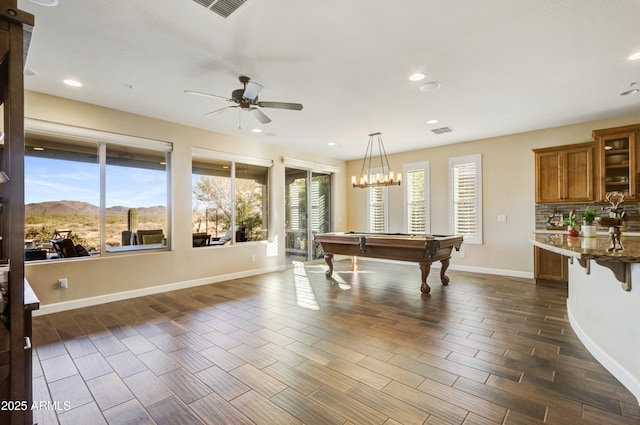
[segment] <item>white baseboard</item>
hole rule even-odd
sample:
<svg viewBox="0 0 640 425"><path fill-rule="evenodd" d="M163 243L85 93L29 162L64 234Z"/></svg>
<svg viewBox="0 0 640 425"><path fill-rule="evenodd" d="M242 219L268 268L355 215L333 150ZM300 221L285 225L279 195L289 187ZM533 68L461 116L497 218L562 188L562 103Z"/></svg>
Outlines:
<svg viewBox="0 0 640 425"><path fill-rule="evenodd" d="M636 378L617 362L613 359L585 333L576 320L572 313L568 299L567 302L567 314L572 328L579 339L596 360L627 388L636 398L637 401L640 405L640 383Z"/></svg>
<svg viewBox="0 0 640 425"><path fill-rule="evenodd" d="M51 304L41 305L39 310L33 311L33 316L38 316L117 301L176 290L209 284L271 272L285 270L285 265L270 268L260 269L215 276L199 279L143 288L133 290L62 302ZM463 271L476 273L533 279L533 273L512 270L465 266L451 264L449 270ZM415 265L416 263L362 257L358 257L358 262L371 261L395 263L410 265ZM440 262L435 262L432 267L436 269L440 269ZM336 260L351 258L347 256L337 256ZM321 259L318 263L325 264Z"/></svg>
<svg viewBox="0 0 640 425"><path fill-rule="evenodd" d="M144 296L182 289L210 284L267 273L284 270L285 266L275 266L277 267L266 268L214 276L210 277L174 283L143 288L127 291L96 296L92 297L43 305L37 310L33 311L33 316L38 316L70 310L123 300Z"/></svg>

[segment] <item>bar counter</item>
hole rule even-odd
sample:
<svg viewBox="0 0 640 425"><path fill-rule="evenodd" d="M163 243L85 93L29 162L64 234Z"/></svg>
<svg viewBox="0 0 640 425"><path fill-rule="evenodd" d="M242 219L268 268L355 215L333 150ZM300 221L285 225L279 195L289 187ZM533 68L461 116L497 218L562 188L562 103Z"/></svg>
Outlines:
<svg viewBox="0 0 640 425"><path fill-rule="evenodd" d="M567 315L572 329L591 354L640 400L640 318L640 287L632 287L640 284L640 237L622 234L621 240L624 251L609 252L610 242L608 235L600 235L594 238L569 237L564 233L533 232L530 236L530 242L535 246L569 257Z"/></svg>
<svg viewBox="0 0 640 425"><path fill-rule="evenodd" d="M569 237L566 232L550 233L543 233L533 232L530 237L531 243L541 248L567 256L571 258L610 261L616 261L630 263L640 263L640 237L636 236L628 236L623 233L621 240L624 247L624 251L608 252L607 250L610 246L610 238L606 235L599 235L593 238L575 237Z"/></svg>

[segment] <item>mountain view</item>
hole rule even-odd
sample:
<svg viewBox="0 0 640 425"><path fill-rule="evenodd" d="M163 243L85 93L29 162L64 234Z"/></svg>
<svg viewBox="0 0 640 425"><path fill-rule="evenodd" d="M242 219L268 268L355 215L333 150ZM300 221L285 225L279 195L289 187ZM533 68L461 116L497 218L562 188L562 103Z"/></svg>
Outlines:
<svg viewBox="0 0 640 425"><path fill-rule="evenodd" d="M52 201L36 203L30 203L25 206L25 214L28 215L32 214L39 215L47 213L54 215L99 215L99 207L86 202L66 200L60 201ZM155 206L153 207L143 207L137 208L139 215L152 216L166 216L166 206ZM106 215L117 214L127 214L130 208L123 206L115 206L106 209Z"/></svg>
<svg viewBox="0 0 640 425"><path fill-rule="evenodd" d="M80 201L62 200L34 203L30 203L25 206L25 240L33 240L34 248L47 243L53 236L56 230L71 229L71 239L77 244L81 244L91 251L98 251L100 243L100 211L99 207L89 203ZM122 246L122 232L128 230L128 212L131 208L124 206L115 206L106 209L105 238L106 247ZM138 224L137 229L163 229L166 233L166 220L167 208L164 206L138 207Z"/></svg>

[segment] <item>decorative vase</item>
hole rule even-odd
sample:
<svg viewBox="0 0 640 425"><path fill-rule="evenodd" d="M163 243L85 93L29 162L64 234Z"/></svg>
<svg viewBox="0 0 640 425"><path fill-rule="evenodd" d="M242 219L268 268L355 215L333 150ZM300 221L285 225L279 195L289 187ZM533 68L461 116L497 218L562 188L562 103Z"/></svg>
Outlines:
<svg viewBox="0 0 640 425"><path fill-rule="evenodd" d="M579 232L572 226L568 226L567 235L571 237L574 237L579 236Z"/></svg>
<svg viewBox="0 0 640 425"><path fill-rule="evenodd" d="M584 224L581 228L583 238L584 237L596 237L597 227L596 225L590 224Z"/></svg>

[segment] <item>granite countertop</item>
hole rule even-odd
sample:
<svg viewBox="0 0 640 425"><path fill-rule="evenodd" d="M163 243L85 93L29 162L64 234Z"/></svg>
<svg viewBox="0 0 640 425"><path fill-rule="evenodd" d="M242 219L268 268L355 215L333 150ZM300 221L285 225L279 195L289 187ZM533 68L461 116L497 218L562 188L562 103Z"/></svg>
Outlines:
<svg viewBox="0 0 640 425"><path fill-rule="evenodd" d="M624 247L624 251L608 252L607 250L610 245L610 240L608 235L599 235L593 238L575 237L570 237L564 232L539 232L535 231L530 236L531 243L541 248L567 256L583 260L591 259L603 261L609 261L629 263L633 263L640 262L640 238L623 233L621 239L622 244Z"/></svg>

